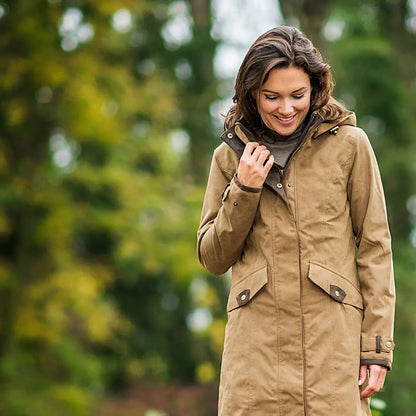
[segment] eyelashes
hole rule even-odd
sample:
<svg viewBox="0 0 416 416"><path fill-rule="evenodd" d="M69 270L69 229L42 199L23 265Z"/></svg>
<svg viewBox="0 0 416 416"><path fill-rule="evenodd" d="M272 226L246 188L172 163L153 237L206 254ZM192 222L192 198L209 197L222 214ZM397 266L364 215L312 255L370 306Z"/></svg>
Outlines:
<svg viewBox="0 0 416 416"><path fill-rule="evenodd" d="M280 97L276 96L271 96L267 95L265 96L267 100L269 100L273 101L278 99ZM301 99L306 95L303 94L301 95L294 95L293 98L296 99L300 100Z"/></svg>

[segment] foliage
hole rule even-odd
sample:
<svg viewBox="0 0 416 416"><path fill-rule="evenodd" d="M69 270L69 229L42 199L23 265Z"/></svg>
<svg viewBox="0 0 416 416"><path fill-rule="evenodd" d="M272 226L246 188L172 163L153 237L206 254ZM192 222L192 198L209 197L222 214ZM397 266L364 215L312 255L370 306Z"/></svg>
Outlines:
<svg viewBox="0 0 416 416"><path fill-rule="evenodd" d="M96 415L102 398L142 379L162 383L198 382L208 388L217 381L223 341L228 277L219 279L202 270L196 258L195 239L209 161L213 147L218 143L210 116L210 106L217 97L219 83L211 67L218 41L211 38L212 19L209 1L127 0L2 0L0 9L0 200L0 415ZM412 392L416 387L409 362L413 362L415 270L414 249L407 241L411 229L406 203L415 191L414 159L415 135L414 53L415 34L409 30L410 9L405 1L306 1L281 3L287 21L300 21L331 62L337 82L336 95L357 113L359 123L368 133L378 156L385 185L394 245L398 295L395 365L380 396L388 403L383 415L415 413ZM180 35L172 29L178 21L188 21L188 30ZM324 36L332 28L342 28L340 36Z"/></svg>
<svg viewBox="0 0 416 416"><path fill-rule="evenodd" d="M166 380L172 377L193 379L200 353L192 351L192 334L184 323L191 307L188 291L190 277L199 272L194 245L202 190L194 186L192 178L184 176L182 167L186 161L186 147L180 147L182 137L178 121L178 88L168 71L155 67L146 55L147 20L156 20L160 27L168 14L156 18L151 4L141 1L106 2L37 1L16 1L2 2L0 25L1 70L0 139L1 152L0 277L0 303L3 320L0 329L1 372L0 413L14 416L55 414L66 415L89 415L109 383L120 388L128 378L147 375Z"/></svg>

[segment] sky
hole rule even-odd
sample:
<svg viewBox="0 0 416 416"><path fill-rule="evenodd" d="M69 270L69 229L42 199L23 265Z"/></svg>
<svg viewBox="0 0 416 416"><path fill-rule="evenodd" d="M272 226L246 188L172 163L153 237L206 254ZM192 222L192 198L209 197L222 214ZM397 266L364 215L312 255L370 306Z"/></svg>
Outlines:
<svg viewBox="0 0 416 416"><path fill-rule="evenodd" d="M238 0L232 1L212 0L212 9L214 22L212 32L212 37L220 41L214 61L214 70L218 78L225 80L219 93L220 98L211 105L211 115L217 127L222 128L224 119L221 115L227 112L232 103L234 81L240 65L248 49L255 40L264 32L283 23L283 19L277 0Z"/></svg>
<svg viewBox="0 0 416 416"><path fill-rule="evenodd" d="M216 74L220 77L224 78L235 77L239 66L247 50L257 37L269 29L282 24L283 20L278 4L277 0L238 0L234 1L212 0L212 8L214 20L212 36L222 42L217 49L217 54L214 63Z"/></svg>

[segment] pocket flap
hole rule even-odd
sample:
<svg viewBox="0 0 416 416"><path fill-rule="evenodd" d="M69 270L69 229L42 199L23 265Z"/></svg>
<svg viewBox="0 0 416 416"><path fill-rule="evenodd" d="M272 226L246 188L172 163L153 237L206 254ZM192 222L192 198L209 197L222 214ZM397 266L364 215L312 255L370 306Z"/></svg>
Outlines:
<svg viewBox="0 0 416 416"><path fill-rule="evenodd" d="M358 288L354 284L344 277L328 269L324 266L311 262L310 265L308 276L311 281L327 293L330 297L336 301L356 307L363 310L363 301L362 296Z"/></svg>
<svg viewBox="0 0 416 416"><path fill-rule="evenodd" d="M228 312L234 309L245 305L250 302L253 297L267 284L268 278L267 269L267 265L260 269L235 283L231 287L228 299L227 308Z"/></svg>

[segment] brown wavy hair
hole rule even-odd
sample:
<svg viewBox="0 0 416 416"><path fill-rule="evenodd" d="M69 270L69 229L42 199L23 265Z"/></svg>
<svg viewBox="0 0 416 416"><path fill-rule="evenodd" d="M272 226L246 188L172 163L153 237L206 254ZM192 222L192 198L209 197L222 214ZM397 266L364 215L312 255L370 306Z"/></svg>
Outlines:
<svg viewBox="0 0 416 416"><path fill-rule="evenodd" d="M330 65L325 63L319 51L315 48L310 40L297 28L288 26L281 26L272 29L260 36L249 49L240 67L235 84L235 94L233 98L234 105L229 109L225 119L225 129L230 127L239 120L249 127L257 128L261 123L261 119L257 109L256 102L252 95L252 91L259 89L267 80L269 74L272 69L292 66L301 68L309 75L312 89L311 93L310 112L318 111L325 120L336 121L343 115L346 109L332 97L334 83Z"/></svg>

